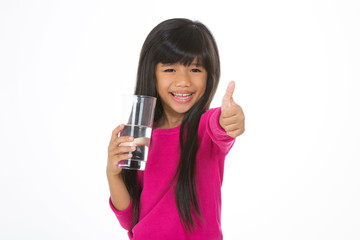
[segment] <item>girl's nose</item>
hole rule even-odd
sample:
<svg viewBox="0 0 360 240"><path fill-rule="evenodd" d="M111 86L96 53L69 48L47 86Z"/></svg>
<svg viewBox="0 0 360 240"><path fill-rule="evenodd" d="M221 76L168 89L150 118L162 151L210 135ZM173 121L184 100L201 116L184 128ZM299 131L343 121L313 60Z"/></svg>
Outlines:
<svg viewBox="0 0 360 240"><path fill-rule="evenodd" d="M181 74L180 72L176 78L175 83L176 88L177 87L189 87L191 84L190 78L186 72L181 72Z"/></svg>

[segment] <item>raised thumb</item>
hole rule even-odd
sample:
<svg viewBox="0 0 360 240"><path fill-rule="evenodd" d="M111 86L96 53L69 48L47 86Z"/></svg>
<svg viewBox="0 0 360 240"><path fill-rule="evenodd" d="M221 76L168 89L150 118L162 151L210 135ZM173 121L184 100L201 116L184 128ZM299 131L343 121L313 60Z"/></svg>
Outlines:
<svg viewBox="0 0 360 240"><path fill-rule="evenodd" d="M233 98L232 98L234 91L235 87L235 83L234 81L230 81L228 85L224 96L223 95L222 104L222 108L230 107L232 102L233 102Z"/></svg>

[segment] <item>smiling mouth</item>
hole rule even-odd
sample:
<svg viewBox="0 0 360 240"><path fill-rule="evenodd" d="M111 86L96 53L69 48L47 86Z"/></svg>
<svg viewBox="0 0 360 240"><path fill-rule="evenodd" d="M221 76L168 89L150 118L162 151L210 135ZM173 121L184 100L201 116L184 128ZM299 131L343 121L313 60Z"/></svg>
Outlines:
<svg viewBox="0 0 360 240"><path fill-rule="evenodd" d="M193 95L192 93L183 94L179 93L175 93L171 92L171 95L175 97L176 98L181 99L185 99L183 100L187 99Z"/></svg>
<svg viewBox="0 0 360 240"><path fill-rule="evenodd" d="M193 93L178 93L170 92L171 97L172 95L173 100L174 100L179 103L186 103L190 101L191 101L192 97L193 97Z"/></svg>

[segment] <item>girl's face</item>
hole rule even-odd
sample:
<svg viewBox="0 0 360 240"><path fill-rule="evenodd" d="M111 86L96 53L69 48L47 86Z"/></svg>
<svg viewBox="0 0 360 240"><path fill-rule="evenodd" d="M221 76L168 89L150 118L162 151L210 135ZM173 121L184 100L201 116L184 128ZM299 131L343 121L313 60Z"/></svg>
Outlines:
<svg viewBox="0 0 360 240"><path fill-rule="evenodd" d="M167 115L176 116L180 115L183 116L203 95L206 88L207 72L203 66L195 59L189 66L185 66L181 63L169 64L158 63L155 68L155 72L157 84L157 88L164 110Z"/></svg>

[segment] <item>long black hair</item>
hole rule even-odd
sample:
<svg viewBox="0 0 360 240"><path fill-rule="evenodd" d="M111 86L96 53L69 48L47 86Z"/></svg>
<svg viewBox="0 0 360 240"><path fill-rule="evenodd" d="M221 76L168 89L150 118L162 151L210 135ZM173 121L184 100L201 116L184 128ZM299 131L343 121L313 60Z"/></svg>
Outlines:
<svg viewBox="0 0 360 240"><path fill-rule="evenodd" d="M155 71L155 67L158 62L169 64L180 63L184 65L190 65L195 58L203 65L207 72L206 90L203 95L184 116L180 129L180 149L181 147L180 159L175 177L177 177L177 181L175 189L175 198L180 218L188 232L195 225L192 212L195 212L201 218L199 207L196 196L195 167L198 148L198 127L201 116L209 107L217 88L220 76L220 63L217 45L211 33L205 25L200 22L181 18L167 20L159 24L150 32L145 41L142 48L139 61L135 94L151 96L158 98L156 103L154 121L160 120L164 112L157 90ZM139 221L139 207L140 191L137 181L137 171L127 170L122 170L122 176L133 202L134 216L133 226Z"/></svg>

